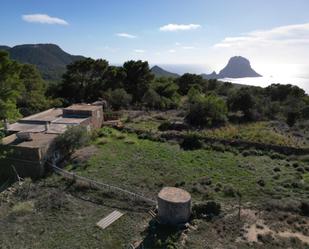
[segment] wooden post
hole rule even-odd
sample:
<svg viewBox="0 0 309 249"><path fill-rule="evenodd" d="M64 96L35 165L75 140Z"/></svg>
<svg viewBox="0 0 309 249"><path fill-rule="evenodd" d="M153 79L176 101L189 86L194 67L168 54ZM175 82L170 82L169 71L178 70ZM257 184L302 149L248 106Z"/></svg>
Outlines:
<svg viewBox="0 0 309 249"><path fill-rule="evenodd" d="M240 222L241 218L241 195L239 192L238 197L238 219Z"/></svg>

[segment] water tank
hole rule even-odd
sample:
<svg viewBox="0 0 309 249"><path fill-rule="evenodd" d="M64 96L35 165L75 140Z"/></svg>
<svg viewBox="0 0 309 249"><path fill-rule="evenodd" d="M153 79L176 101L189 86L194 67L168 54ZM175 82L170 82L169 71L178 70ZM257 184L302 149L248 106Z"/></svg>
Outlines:
<svg viewBox="0 0 309 249"><path fill-rule="evenodd" d="M159 219L162 224L175 225L182 224L188 222L190 218L191 212L191 198L190 194L186 191L182 189L173 187L164 187L158 195L158 215Z"/></svg>

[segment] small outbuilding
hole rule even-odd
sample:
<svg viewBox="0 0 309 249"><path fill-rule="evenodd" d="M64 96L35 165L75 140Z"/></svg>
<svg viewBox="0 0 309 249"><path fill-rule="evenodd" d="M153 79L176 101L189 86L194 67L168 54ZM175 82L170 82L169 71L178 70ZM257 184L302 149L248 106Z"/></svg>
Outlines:
<svg viewBox="0 0 309 249"><path fill-rule="evenodd" d="M164 187L158 195L158 215L159 221L163 224L172 225L176 225L185 223L189 221L191 214L191 195L186 191L182 189L173 187Z"/></svg>

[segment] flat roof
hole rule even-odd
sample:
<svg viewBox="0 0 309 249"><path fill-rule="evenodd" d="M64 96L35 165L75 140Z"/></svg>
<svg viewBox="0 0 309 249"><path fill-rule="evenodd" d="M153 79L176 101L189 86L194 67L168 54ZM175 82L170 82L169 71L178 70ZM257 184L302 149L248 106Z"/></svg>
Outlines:
<svg viewBox="0 0 309 249"><path fill-rule="evenodd" d="M24 118L19 121L37 121L46 122L50 122L56 119L61 116L62 116L63 112L64 111L60 108L54 108L29 116Z"/></svg>
<svg viewBox="0 0 309 249"><path fill-rule="evenodd" d="M16 134L14 134L4 138L3 139L2 141L3 145L7 145L19 147L38 148L44 147L49 145L58 135L56 134L36 133L31 133L32 141L24 141L17 138Z"/></svg>
<svg viewBox="0 0 309 249"><path fill-rule="evenodd" d="M63 124L52 123L51 125L50 123L48 130L44 132L48 134L61 134L65 132L68 128L71 125Z"/></svg>
<svg viewBox="0 0 309 249"><path fill-rule="evenodd" d="M98 106L85 104L75 104L73 105L72 105L66 108L63 109L66 110L74 110L78 111L76 110L87 111L91 111L95 110L102 109L102 106Z"/></svg>
<svg viewBox="0 0 309 249"><path fill-rule="evenodd" d="M90 117L84 118L76 118L78 117L71 118L65 117L61 117L57 119L53 121L52 120L52 124L80 124L89 119L90 119Z"/></svg>
<svg viewBox="0 0 309 249"><path fill-rule="evenodd" d="M24 131L25 132L31 132L36 133L45 131L45 125L40 124L18 123L19 122L12 124L9 125L9 129L7 130L14 132Z"/></svg>

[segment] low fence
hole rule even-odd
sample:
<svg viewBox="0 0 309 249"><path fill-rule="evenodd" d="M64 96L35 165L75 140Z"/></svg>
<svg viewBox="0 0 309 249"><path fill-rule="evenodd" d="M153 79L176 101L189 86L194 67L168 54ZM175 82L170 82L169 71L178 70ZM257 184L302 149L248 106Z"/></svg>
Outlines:
<svg viewBox="0 0 309 249"><path fill-rule="evenodd" d="M90 188L99 189L118 192L129 196L133 199L138 199L143 201L151 205L155 205L158 203L157 202L151 199L146 197L139 194L134 193L125 189L107 184L95 181L75 174L76 173L69 172L58 167L54 166L52 166L55 172L60 175L67 179L74 181L81 185L86 186Z"/></svg>

